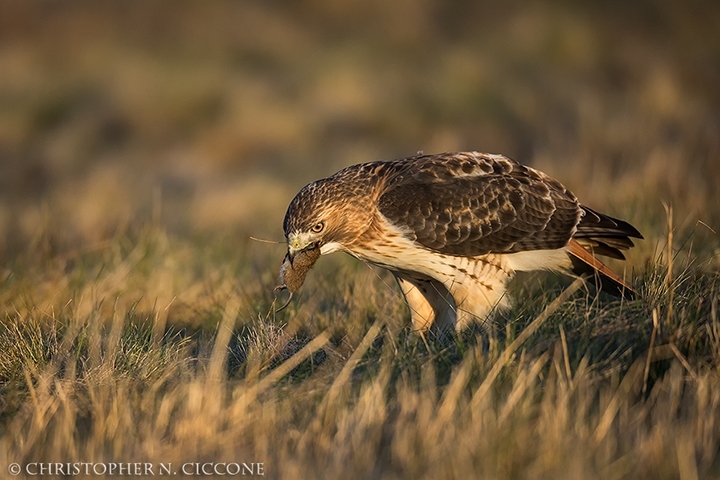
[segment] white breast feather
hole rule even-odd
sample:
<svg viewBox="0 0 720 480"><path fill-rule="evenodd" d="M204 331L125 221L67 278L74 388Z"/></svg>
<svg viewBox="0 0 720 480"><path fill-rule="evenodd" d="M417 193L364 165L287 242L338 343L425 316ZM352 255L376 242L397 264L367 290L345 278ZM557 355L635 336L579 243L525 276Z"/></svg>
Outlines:
<svg viewBox="0 0 720 480"><path fill-rule="evenodd" d="M571 267L571 262L564 248L559 249L527 251L505 254L505 258L510 268L515 271L553 270L561 270Z"/></svg>

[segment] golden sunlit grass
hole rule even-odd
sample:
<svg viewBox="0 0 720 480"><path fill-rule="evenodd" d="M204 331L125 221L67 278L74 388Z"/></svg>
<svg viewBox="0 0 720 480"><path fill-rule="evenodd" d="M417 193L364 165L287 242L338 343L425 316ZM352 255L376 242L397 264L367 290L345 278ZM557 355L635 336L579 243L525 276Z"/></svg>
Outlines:
<svg viewBox="0 0 720 480"><path fill-rule="evenodd" d="M703 478L717 473L720 442L720 320L718 316L720 277L696 262L677 262L669 275L665 253L633 282L643 295L630 303L593 295L578 280L564 288L545 276L532 276L516 288L517 305L497 319L500 333L489 336L477 328L449 342L424 341L406 326L407 311L385 274L354 264L319 264L287 312L273 316L270 293L277 266L274 257L254 260L266 266L260 274L243 270L243 253L227 251L224 259L200 246L184 243L151 226L131 239L117 238L97 252L79 254L71 266L62 260L32 261L8 278L4 288L6 308L0 334L0 369L4 462L145 462L181 465L187 462L263 462L267 477L304 479L321 473L326 478L486 478ZM158 336L158 323L174 326Z"/></svg>

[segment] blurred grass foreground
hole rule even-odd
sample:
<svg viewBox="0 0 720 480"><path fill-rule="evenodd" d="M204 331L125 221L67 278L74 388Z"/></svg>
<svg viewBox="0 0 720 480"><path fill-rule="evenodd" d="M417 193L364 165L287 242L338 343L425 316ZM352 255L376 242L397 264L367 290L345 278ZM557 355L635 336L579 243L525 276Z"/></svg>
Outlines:
<svg viewBox="0 0 720 480"><path fill-rule="evenodd" d="M66 2L8 0L0 8L0 473L18 464L97 462L171 464L178 475L203 476L180 465L214 463L261 464L269 478L599 478L720 478L720 188L720 6L715 2L518 2L244 1ZM641 295L631 302L605 297L553 275L527 275L513 286L514 307L497 318L494 334L471 330L448 344L411 333L406 309L390 276L338 254L320 260L288 310L273 315L273 288L285 249L281 228L285 207L299 187L352 163L412 155L419 151L477 150L504 154L556 176L588 205L630 221L645 234L622 268ZM254 242L250 236L274 240L280 244Z"/></svg>

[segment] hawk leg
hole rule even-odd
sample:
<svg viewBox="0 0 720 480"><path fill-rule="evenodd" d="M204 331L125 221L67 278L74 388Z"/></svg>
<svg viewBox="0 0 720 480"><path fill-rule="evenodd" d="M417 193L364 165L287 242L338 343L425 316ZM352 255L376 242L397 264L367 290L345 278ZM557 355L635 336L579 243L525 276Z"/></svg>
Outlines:
<svg viewBox="0 0 720 480"><path fill-rule="evenodd" d="M487 332L491 331L489 320L490 314L497 309L504 309L508 307L507 299L505 294L506 290L504 283L498 282L494 287L483 283L478 282L471 288L459 284L451 289L452 295L456 300L457 304L457 317L455 325L455 329L459 332L469 327L472 323L476 323L483 327Z"/></svg>
<svg viewBox="0 0 720 480"><path fill-rule="evenodd" d="M409 307L414 330L426 332L431 329L439 334L454 330L457 316L455 301L447 289L439 281L426 277L421 277L417 274L410 274L398 272L393 272Z"/></svg>

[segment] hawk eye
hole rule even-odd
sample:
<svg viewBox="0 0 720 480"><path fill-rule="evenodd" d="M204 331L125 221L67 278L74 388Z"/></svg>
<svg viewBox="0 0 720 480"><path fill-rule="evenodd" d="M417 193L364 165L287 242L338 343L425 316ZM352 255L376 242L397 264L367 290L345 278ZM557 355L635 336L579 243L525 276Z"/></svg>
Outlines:
<svg viewBox="0 0 720 480"><path fill-rule="evenodd" d="M324 228L324 223L322 222L320 222L318 223L311 228L312 232L316 233L320 233Z"/></svg>

